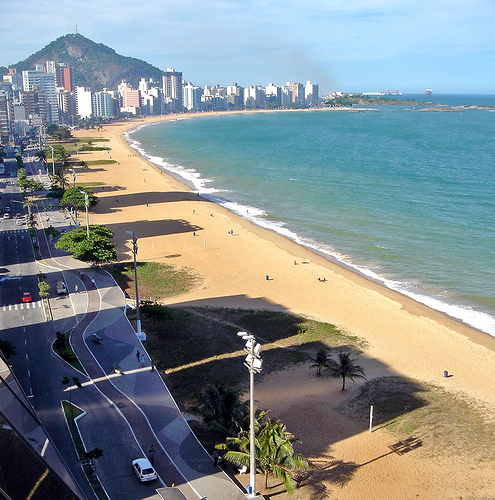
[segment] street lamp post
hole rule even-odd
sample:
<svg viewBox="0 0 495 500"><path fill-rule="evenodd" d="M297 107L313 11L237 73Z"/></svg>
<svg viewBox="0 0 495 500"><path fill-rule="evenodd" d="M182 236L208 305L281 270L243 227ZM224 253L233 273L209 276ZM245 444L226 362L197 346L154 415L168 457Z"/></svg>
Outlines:
<svg viewBox="0 0 495 500"><path fill-rule="evenodd" d="M126 233L132 236L133 249L134 263L135 285L136 303L136 312L137 334L138 338L141 340L142 336L140 316L139 303L138 285L137 270L137 263L136 259L137 259L138 248L137 243L138 239L135 234L131 231L126 231Z"/></svg>
<svg viewBox="0 0 495 500"><path fill-rule="evenodd" d="M85 202L86 216L87 235L88 240L89 238L89 217L88 212L89 202L89 198L88 193L84 192L85 191L80 191L80 193L84 195Z"/></svg>
<svg viewBox="0 0 495 500"><path fill-rule="evenodd" d="M54 159L54 151L53 146L50 146L52 155L52 175L55 176Z"/></svg>
<svg viewBox="0 0 495 500"><path fill-rule="evenodd" d="M72 172L73 180L74 201L75 219L75 225L77 229L78 223L77 207L76 196L76 173L74 169L69 170Z"/></svg>
<svg viewBox="0 0 495 500"><path fill-rule="evenodd" d="M256 341L253 335L251 335L246 332L239 332L236 334L246 340L245 349L244 349L247 354L244 364L248 369L250 376L250 483L248 489L248 493L249 497L257 497L256 480L255 438L255 417L254 394L254 374L262 372L262 361L259 356L259 352L261 347Z"/></svg>

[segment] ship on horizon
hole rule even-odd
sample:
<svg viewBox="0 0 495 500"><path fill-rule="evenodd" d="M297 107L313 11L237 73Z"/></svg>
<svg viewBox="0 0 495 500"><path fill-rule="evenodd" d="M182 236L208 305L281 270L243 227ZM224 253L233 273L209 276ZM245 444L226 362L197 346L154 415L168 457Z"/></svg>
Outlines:
<svg viewBox="0 0 495 500"><path fill-rule="evenodd" d="M433 89L426 88L425 90L425 94L427 95L431 95L434 92Z"/></svg>

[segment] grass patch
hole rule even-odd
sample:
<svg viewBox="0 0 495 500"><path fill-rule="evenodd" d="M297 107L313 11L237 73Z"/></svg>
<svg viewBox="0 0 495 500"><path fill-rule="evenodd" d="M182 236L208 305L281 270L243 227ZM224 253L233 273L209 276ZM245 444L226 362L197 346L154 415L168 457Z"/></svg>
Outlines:
<svg viewBox="0 0 495 500"><path fill-rule="evenodd" d="M100 182L95 181L91 182L85 182L77 183L77 186L90 188L93 187L98 187L106 185L104 182Z"/></svg>
<svg viewBox="0 0 495 500"><path fill-rule="evenodd" d="M75 354L70 345L70 332L65 332L62 336L64 341L56 339L53 344L53 350L63 359L74 368L82 373L85 373L85 370L79 362Z"/></svg>
<svg viewBox="0 0 495 500"><path fill-rule="evenodd" d="M108 138L86 137L78 137L75 142L87 142L85 143L92 142L109 142L109 140Z"/></svg>
<svg viewBox="0 0 495 500"><path fill-rule="evenodd" d="M109 164L113 164L117 163L117 160L107 159L102 159L98 160L91 160L85 161L86 166L96 166Z"/></svg>
<svg viewBox="0 0 495 500"><path fill-rule="evenodd" d="M84 460L86 457L85 450L77 427L75 423L76 418L84 413L80 408L72 404L67 401L62 402L65 417L76 451L79 460Z"/></svg>
<svg viewBox="0 0 495 500"><path fill-rule="evenodd" d="M107 146L95 146L87 144L84 144L78 148L79 153L80 152L95 151L104 151L111 150L111 148Z"/></svg>
<svg viewBox="0 0 495 500"><path fill-rule="evenodd" d="M155 262L137 263L137 269L139 289L139 295L142 300L148 300L149 298L153 301L165 296L178 294L186 292L190 290L200 282L198 275L191 271L186 269L181 269L168 265ZM105 269L110 272L121 288L126 292L128 296L135 299L134 267L133 262L108 265Z"/></svg>
<svg viewBox="0 0 495 500"><path fill-rule="evenodd" d="M166 376L167 384L181 408L188 410L197 405L199 394L206 383L220 383L236 389L247 389L247 373L242 361L245 356L242 342L236 334L239 331L250 331L262 345L263 371L262 376L294 364L308 361L320 347L335 348L344 345L357 350L361 344L332 325L280 312L233 309L201 308L167 308L167 317L157 319L149 318L144 314L141 315L143 329L147 334L147 347L158 369ZM135 319L130 314L128 319Z"/></svg>

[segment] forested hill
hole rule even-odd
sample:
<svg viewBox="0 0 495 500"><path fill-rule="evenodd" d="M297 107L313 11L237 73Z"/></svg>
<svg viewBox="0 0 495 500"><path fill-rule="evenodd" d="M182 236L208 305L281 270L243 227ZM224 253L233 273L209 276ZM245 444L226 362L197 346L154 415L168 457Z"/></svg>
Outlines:
<svg viewBox="0 0 495 500"><path fill-rule="evenodd" d="M142 60L117 54L114 50L102 44L96 43L80 34L75 34L68 34L57 39L23 61L10 66L16 68L18 72L34 68L35 64L43 64L48 60L65 63L75 69L75 85L89 87L94 91L100 90L105 87L113 91L123 78L137 88L140 77L152 78L158 81L163 73L160 69Z"/></svg>

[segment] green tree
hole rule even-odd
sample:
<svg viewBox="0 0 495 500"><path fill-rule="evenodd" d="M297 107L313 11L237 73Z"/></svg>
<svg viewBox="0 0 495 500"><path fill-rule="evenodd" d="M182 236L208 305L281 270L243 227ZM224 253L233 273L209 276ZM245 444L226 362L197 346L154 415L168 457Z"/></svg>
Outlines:
<svg viewBox="0 0 495 500"><path fill-rule="evenodd" d="M8 359L14 355L16 355L16 346L11 342L10 341L0 340L0 352L1 350L4 356L6 360L7 359Z"/></svg>
<svg viewBox="0 0 495 500"><path fill-rule="evenodd" d="M88 209L91 210L99 204L99 199L93 194L92 190L88 188L80 187L76 186L76 202L77 208L85 208L85 201L84 192L88 194ZM66 189L60 202L60 206L74 207L74 188L73 187Z"/></svg>
<svg viewBox="0 0 495 500"><path fill-rule="evenodd" d="M38 283L39 290L39 294L41 298L45 298L48 297L50 289L50 285L45 281L43 280Z"/></svg>
<svg viewBox="0 0 495 500"><path fill-rule="evenodd" d="M152 319L154 326L156 326L156 321L160 319L172 319L172 313L166 308L157 302L147 301L140 301L140 312L145 315L148 319Z"/></svg>
<svg viewBox="0 0 495 500"><path fill-rule="evenodd" d="M53 183L54 184L62 189L62 191L66 191L65 190L68 185L68 182L62 170L55 171L55 175L51 176L51 179Z"/></svg>
<svg viewBox="0 0 495 500"><path fill-rule="evenodd" d="M94 225L89 225L89 238L87 238L86 228L81 227L74 230L61 236L55 245L55 248L64 250L73 254L73 257L84 262L93 262L97 265L103 262L111 262L117 260L117 253L114 245L111 241L114 232L104 226Z"/></svg>
<svg viewBox="0 0 495 500"><path fill-rule="evenodd" d="M57 145L53 146L53 154L62 164L62 169L66 169L68 165L68 158L70 157L70 153L62 146L60 145ZM50 149L50 156L51 154L51 147Z"/></svg>
<svg viewBox="0 0 495 500"><path fill-rule="evenodd" d="M47 160L47 156L46 149L40 149L36 151L35 156L44 164L45 164Z"/></svg>
<svg viewBox="0 0 495 500"><path fill-rule="evenodd" d="M314 368L316 367L317 371L317 376L320 376L322 368L327 368L329 365L329 361L328 350L323 348L320 348L317 353L316 356L311 358L312 363L309 367Z"/></svg>
<svg viewBox="0 0 495 500"><path fill-rule="evenodd" d="M268 476L270 472L277 478L283 480L287 493L292 494L298 485L294 476L299 471L306 470L312 465L300 455L295 453L293 447L294 443L299 442L293 435L286 430L286 426L279 420L273 421L265 415L264 419L258 427L255 440L255 449L256 469L264 475L264 488L268 489ZM250 441L249 432L242 431L238 437L228 437L226 443L216 447L229 450L225 455L225 459L238 465L250 467Z"/></svg>
<svg viewBox="0 0 495 500"><path fill-rule="evenodd" d="M237 434L242 427L242 423L248 412L248 407L246 403L241 403L239 393L220 384L210 384L205 387L201 394L201 405L199 410L205 422L215 429L223 433L227 436L232 436Z"/></svg>
<svg viewBox="0 0 495 500"><path fill-rule="evenodd" d="M330 360L328 369L331 375L335 378L342 378L342 391L346 390L345 389L345 384L346 378L350 378L353 382L355 378L359 378L366 379L364 371L361 367L355 364L355 360L351 359L349 353L340 352L338 355L338 361Z"/></svg>

